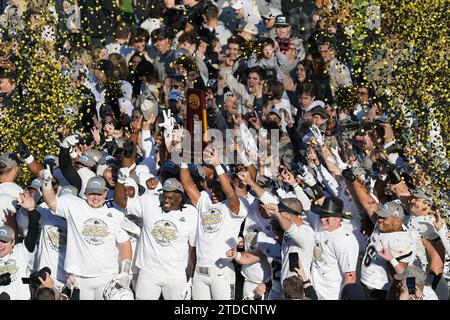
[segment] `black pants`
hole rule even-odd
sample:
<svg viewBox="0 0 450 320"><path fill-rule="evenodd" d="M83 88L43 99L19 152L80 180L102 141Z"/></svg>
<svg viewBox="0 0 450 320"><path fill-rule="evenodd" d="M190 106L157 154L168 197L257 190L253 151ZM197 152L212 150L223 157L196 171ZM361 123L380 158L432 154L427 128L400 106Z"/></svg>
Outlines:
<svg viewBox="0 0 450 320"><path fill-rule="evenodd" d="M372 289L368 288L365 284L362 283L362 286L367 300L386 300L387 296L387 292L386 290Z"/></svg>

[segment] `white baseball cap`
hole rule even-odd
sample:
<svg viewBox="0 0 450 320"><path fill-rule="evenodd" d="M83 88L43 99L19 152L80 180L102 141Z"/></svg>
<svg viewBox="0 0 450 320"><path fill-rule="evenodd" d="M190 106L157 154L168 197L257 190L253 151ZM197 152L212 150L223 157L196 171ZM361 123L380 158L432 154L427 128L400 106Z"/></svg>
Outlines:
<svg viewBox="0 0 450 320"><path fill-rule="evenodd" d="M240 9L244 7L244 0L239 0L235 1L233 5L231 7L234 9Z"/></svg>
<svg viewBox="0 0 450 320"><path fill-rule="evenodd" d="M251 23L247 23L243 29L242 32L246 32L253 35L257 35L258 33L257 27L253 24Z"/></svg>
<svg viewBox="0 0 450 320"><path fill-rule="evenodd" d="M269 19L275 19L276 16L281 15L282 15L282 13L279 9L271 7L267 13L261 16L264 18Z"/></svg>

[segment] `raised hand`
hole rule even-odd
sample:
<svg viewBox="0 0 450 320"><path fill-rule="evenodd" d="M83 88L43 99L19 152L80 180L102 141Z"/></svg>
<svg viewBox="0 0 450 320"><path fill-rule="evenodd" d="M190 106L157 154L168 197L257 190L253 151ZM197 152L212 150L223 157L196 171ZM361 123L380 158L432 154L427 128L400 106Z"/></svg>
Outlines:
<svg viewBox="0 0 450 320"><path fill-rule="evenodd" d="M287 168L283 166L283 170L280 175L283 181L284 182L292 186L294 186L296 183L295 177L294 176Z"/></svg>
<svg viewBox="0 0 450 320"><path fill-rule="evenodd" d="M79 136L77 135L71 135L67 137L66 137L61 144L61 147L65 148L69 148L77 145L78 142L79 144Z"/></svg>
<svg viewBox="0 0 450 320"><path fill-rule="evenodd" d="M174 129L173 132L173 139L172 143L177 144L182 142L183 141L184 133L184 128L185 127L181 126L177 129Z"/></svg>
<svg viewBox="0 0 450 320"><path fill-rule="evenodd" d="M156 178L152 177L153 178L148 179L146 183L148 189L150 190L154 190L157 186L158 184L158 180Z"/></svg>
<svg viewBox="0 0 450 320"><path fill-rule="evenodd" d="M262 128L262 125L260 121L258 116L256 115L257 116L253 117L248 120L253 126L256 130L258 130Z"/></svg>
<svg viewBox="0 0 450 320"><path fill-rule="evenodd" d="M136 165L134 164L129 167L123 167L119 169L118 174L118 182L123 184L127 181L125 180L130 177L130 172L134 169Z"/></svg>
<svg viewBox="0 0 450 320"><path fill-rule="evenodd" d="M30 157L31 153L29 149L26 145L22 140L19 140L19 145L17 151L17 152L21 158L22 159L28 159L26 158Z"/></svg>
<svg viewBox="0 0 450 320"><path fill-rule="evenodd" d="M264 205L264 207L266 211L266 213L270 216L277 215L275 214L279 213L278 209L278 205L274 203L269 203L271 204Z"/></svg>
<svg viewBox="0 0 450 320"><path fill-rule="evenodd" d="M216 149L214 148L206 148L203 153L203 157L205 162L214 165L212 166L216 166L220 165L220 162L219 155Z"/></svg>
<svg viewBox="0 0 450 320"><path fill-rule="evenodd" d="M98 128L94 126L91 130L92 135L96 145L100 145L101 139L100 132Z"/></svg>
<svg viewBox="0 0 450 320"><path fill-rule="evenodd" d="M241 171L237 173L238 177L244 184L249 185L254 181L252 179L249 172L247 171Z"/></svg>
<svg viewBox="0 0 450 320"><path fill-rule="evenodd" d="M43 186L46 188L51 188L51 182L53 177L52 174L51 170L48 164L47 164L45 169L44 169L39 172L39 176L43 181Z"/></svg>
<svg viewBox="0 0 450 320"><path fill-rule="evenodd" d="M332 153L336 160L336 165L338 169L342 171L343 170L349 167L348 166L345 162L343 162L339 154L338 147L334 148L331 147L330 150L331 154Z"/></svg>
<svg viewBox="0 0 450 320"><path fill-rule="evenodd" d="M23 192L25 193L20 193L20 201L19 203L22 207L23 208L29 211L31 211L35 209L36 205L33 195L32 197L28 192Z"/></svg>
<svg viewBox="0 0 450 320"><path fill-rule="evenodd" d="M171 115L171 111L169 108L166 112L166 110L162 110L163 115L163 119L164 119L163 123L160 123L159 126L164 128L167 131L172 131L174 127L175 123L175 117L174 119Z"/></svg>
<svg viewBox="0 0 450 320"><path fill-rule="evenodd" d="M305 171L301 176L302 181L307 185L311 187L318 183L317 182L317 181L314 177L309 171Z"/></svg>
<svg viewBox="0 0 450 320"><path fill-rule="evenodd" d="M310 129L314 136L317 142L320 146L324 145L324 140L323 136L318 127L314 124L313 123L310 127Z"/></svg>

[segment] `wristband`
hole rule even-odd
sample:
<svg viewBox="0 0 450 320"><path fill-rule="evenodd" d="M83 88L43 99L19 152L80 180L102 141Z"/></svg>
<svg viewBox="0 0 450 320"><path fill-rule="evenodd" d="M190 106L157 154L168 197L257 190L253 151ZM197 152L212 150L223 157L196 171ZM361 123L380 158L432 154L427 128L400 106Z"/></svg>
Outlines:
<svg viewBox="0 0 450 320"><path fill-rule="evenodd" d="M130 273L131 267L132 262L130 260L126 259L125 259L121 261L120 269L120 273Z"/></svg>
<svg viewBox="0 0 450 320"><path fill-rule="evenodd" d="M187 169L188 167L188 166L185 162L181 162L180 164L180 168L183 169Z"/></svg>
<svg viewBox="0 0 450 320"><path fill-rule="evenodd" d="M274 203L278 204L279 203L278 201L273 195L266 191L265 190L263 194L259 199L262 203L266 205L270 203Z"/></svg>
<svg viewBox="0 0 450 320"><path fill-rule="evenodd" d="M394 258L390 260L390 262L394 269L398 264L399 266L399 263L397 259L395 258Z"/></svg>
<svg viewBox="0 0 450 320"><path fill-rule="evenodd" d="M395 140L388 142L383 145L383 149L385 149L385 150L389 148L390 147L395 144Z"/></svg>
<svg viewBox="0 0 450 320"><path fill-rule="evenodd" d="M215 165L215 170L218 176L222 174L225 174L225 172L222 166L221 165L217 165L216 167Z"/></svg>
<svg viewBox="0 0 450 320"><path fill-rule="evenodd" d="M31 164L34 160L34 159L33 155L31 155L25 159L24 162L27 164Z"/></svg>
<svg viewBox="0 0 450 320"><path fill-rule="evenodd" d="M72 150L70 153L71 160L72 159L74 159L78 157L78 153L76 151Z"/></svg>
<svg viewBox="0 0 450 320"><path fill-rule="evenodd" d="M242 256L240 252L237 252L235 257L234 260L239 261L241 257Z"/></svg>

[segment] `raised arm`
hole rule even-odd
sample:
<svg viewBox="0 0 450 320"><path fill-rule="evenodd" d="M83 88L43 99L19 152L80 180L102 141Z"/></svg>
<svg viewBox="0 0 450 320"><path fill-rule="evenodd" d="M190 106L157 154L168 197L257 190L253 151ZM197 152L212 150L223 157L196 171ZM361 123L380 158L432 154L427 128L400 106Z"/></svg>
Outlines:
<svg viewBox="0 0 450 320"><path fill-rule="evenodd" d="M71 185L75 186L80 191L82 186L82 181L77 171L73 165L70 155L70 148L76 146L79 140L77 135L72 135L65 138L61 144L59 156L59 166L63 175Z"/></svg>
<svg viewBox="0 0 450 320"><path fill-rule="evenodd" d="M195 184L192 179L190 172L186 163L182 162L180 165L180 179L184 189L191 202L194 206L197 206L197 203L201 196L200 192Z"/></svg>
<svg viewBox="0 0 450 320"><path fill-rule="evenodd" d="M350 182L355 194L358 201L364 209L371 220L375 225L377 221L377 217L374 212L379 209L380 204L376 202L374 198L370 195L364 187L362 183L356 180L356 178L351 169L346 169L342 171L343 178L344 177L349 184Z"/></svg>
<svg viewBox="0 0 450 320"><path fill-rule="evenodd" d="M240 172L239 171L238 176L241 181L246 184L251 188L252 188L259 200L264 204L272 203L276 203L278 202L276 198L272 195L266 191L256 183L256 181L252 179L249 172Z"/></svg>
<svg viewBox="0 0 450 320"><path fill-rule="evenodd" d="M120 206L123 208L127 208L128 197L126 196L124 184L126 180L130 176L130 172L134 169L136 165L134 164L133 164L129 167L123 167L119 169L118 178L117 183L115 187L114 197L114 201ZM125 163L125 159L124 157L123 163Z"/></svg>
<svg viewBox="0 0 450 320"><path fill-rule="evenodd" d="M303 209L306 211L310 210L311 204L311 202L307 195L304 193L303 189L297 182L293 174L287 167L283 166L283 170L281 174L281 177L283 181L292 187L297 198L302 204Z"/></svg>
<svg viewBox="0 0 450 320"><path fill-rule="evenodd" d="M204 158L206 162L210 162L214 167L219 179L222 189L226 196L228 203L230 209L233 214L237 215L240 210L240 201L235 191L226 174L224 169L222 168L217 150L213 149L205 149L204 154Z"/></svg>
<svg viewBox="0 0 450 320"><path fill-rule="evenodd" d="M36 204L33 197L26 192L20 194L22 208L26 209L28 213L29 220L28 225L28 231L24 241L25 246L30 253L34 251L39 235L39 222L40 216L39 211L35 210Z"/></svg>
<svg viewBox="0 0 450 320"><path fill-rule="evenodd" d="M26 164L28 169L36 176L38 176L40 171L44 169L41 163L35 159L26 145L21 139L19 142L19 146L17 152L24 161Z"/></svg>
<svg viewBox="0 0 450 320"><path fill-rule="evenodd" d="M51 181L52 181L52 176L51 171L49 166L47 164L46 169L41 170L39 174L40 178L44 179L43 180L42 191L43 197L43 201L46 203L53 214L56 212L57 200L57 198L53 189Z"/></svg>
<svg viewBox="0 0 450 320"><path fill-rule="evenodd" d="M292 221L278 211L278 205L276 204L269 204L267 205L266 206L266 211L269 215L274 216L277 220L280 226L285 232L288 231L291 227L293 223Z"/></svg>

